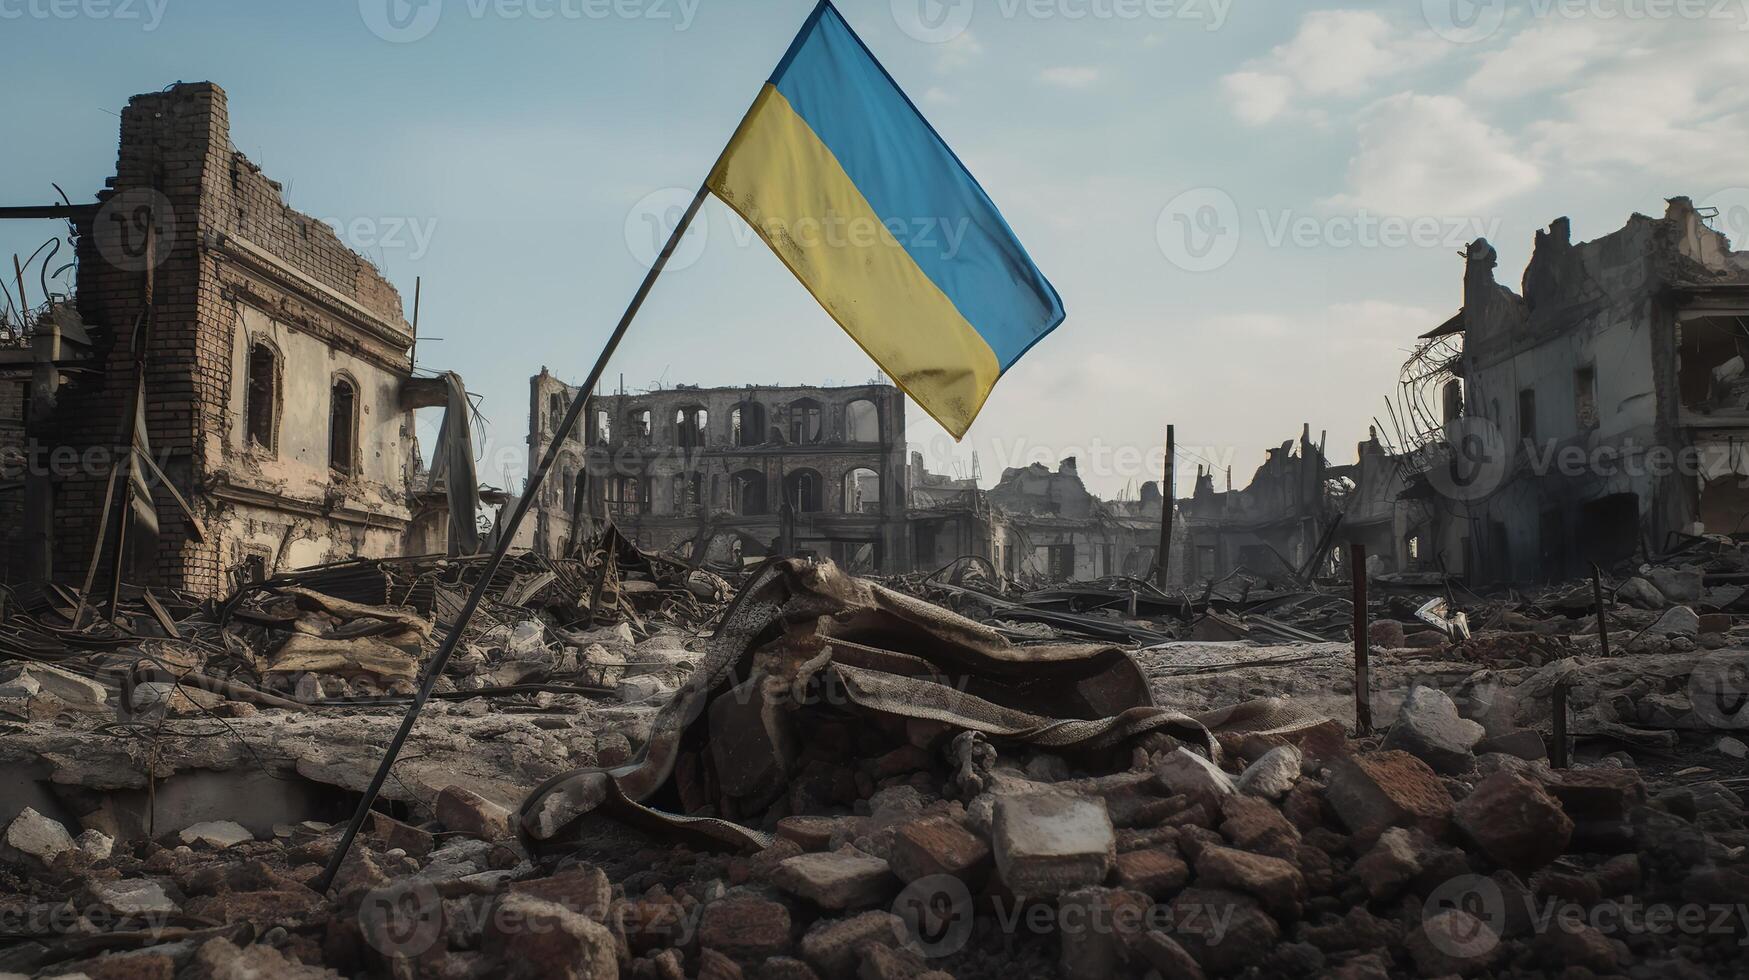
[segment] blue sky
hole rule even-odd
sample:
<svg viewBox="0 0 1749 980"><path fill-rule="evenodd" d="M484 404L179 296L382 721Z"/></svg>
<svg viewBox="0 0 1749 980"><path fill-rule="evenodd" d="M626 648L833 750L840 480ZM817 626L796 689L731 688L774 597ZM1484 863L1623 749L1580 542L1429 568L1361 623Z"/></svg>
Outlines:
<svg viewBox="0 0 1749 980"><path fill-rule="evenodd" d="M840 8L988 190L1065 300L1069 320L1006 376L965 441L959 445L913 408L908 436L939 471L965 467L976 451L987 484L1006 466L1076 454L1092 488L1110 496L1151 477L1166 423L1177 424L1183 493L1199 457L1247 479L1266 451L1311 424L1344 463L1391 392L1412 339L1457 309L1463 242L1485 235L1501 250L1501 280L1517 284L1535 229L1570 214L1577 239L1599 237L1677 193L1724 208L1720 221L1739 241L1749 238L1749 0L1420 0L1309 6L1269 0L844 0ZM127 96L181 80L214 80L229 92L234 144L285 186L290 205L333 222L411 298L416 275L423 284L421 367L459 370L484 403L482 479L520 478L530 376L544 366L579 381L642 275L654 228L698 184L812 4L804 0L432 0L390 11L383 0L0 0L0 66L11 94L0 114L11 151L0 156L4 203L49 202L51 180L87 201L114 167L117 115ZM608 374L628 385L865 382L878 370L726 208L713 201L682 262L662 280ZM56 226L8 223L0 248L28 254Z"/></svg>

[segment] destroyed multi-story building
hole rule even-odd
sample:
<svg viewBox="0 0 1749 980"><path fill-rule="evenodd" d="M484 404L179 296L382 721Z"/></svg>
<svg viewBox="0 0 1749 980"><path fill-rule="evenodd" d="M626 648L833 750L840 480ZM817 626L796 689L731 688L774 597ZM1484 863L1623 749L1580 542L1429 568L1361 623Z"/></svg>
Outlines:
<svg viewBox="0 0 1749 980"><path fill-rule="evenodd" d="M1495 281L1496 251L1483 239L1467 249L1462 312L1423 341L1445 351L1427 377L1438 385L1436 418L1425 417L1408 441L1417 464L1410 494L1427 502L1445 567L1479 581L1519 581L1556 578L1666 547L1676 534L1739 533L1749 521L1749 372L1749 252L1738 251L1686 197L1675 197L1660 218L1635 214L1621 230L1575 245L1566 217L1539 233L1519 294Z"/></svg>
<svg viewBox="0 0 1749 980"><path fill-rule="evenodd" d="M563 446L554 469L536 499L533 547L552 555L566 550L578 520L605 516L642 547L691 555L698 543L702 559L731 564L773 552L829 558L854 571L909 570L904 394L888 383L846 387L679 387L658 391L596 395ZM531 381L530 465L546 453L576 391L544 370Z"/></svg>
<svg viewBox="0 0 1749 980"><path fill-rule="evenodd" d="M118 555L126 580L208 594L224 592L232 581L344 558L394 556L447 539L448 503L433 508L420 474L413 410L426 406L456 408L459 379L413 376L414 335L395 287L324 224L285 205L282 188L232 146L226 93L204 81L132 98L121 114L117 169L94 204L0 208L0 218L65 220L75 245L76 285L73 297L44 297L0 356L7 379L0 436L13 451L1 499L20 517L9 521L0 556L9 578L77 582L89 575L108 581ZM472 489L471 453L449 454L449 487ZM473 502L457 508L462 537L474 525ZM98 544L129 533L127 549Z"/></svg>

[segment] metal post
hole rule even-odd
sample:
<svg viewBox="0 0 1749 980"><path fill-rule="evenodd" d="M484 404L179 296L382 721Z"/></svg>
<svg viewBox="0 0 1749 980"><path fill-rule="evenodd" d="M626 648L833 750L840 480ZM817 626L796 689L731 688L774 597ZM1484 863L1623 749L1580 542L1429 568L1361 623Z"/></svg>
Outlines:
<svg viewBox="0 0 1749 980"><path fill-rule="evenodd" d="M455 621L427 667L402 722L327 865L314 887L324 895L332 884L358 832L365 821L403 745L463 633L486 594L544 480L553 467L566 438L576 424L607 365L709 192L708 184L701 184L607 341L585 383L577 391L538 466L528 482L498 542Z"/></svg>
<svg viewBox="0 0 1749 980"><path fill-rule="evenodd" d="M1370 699L1369 629L1367 608L1366 545L1356 542L1349 546L1352 586L1355 674L1356 734L1365 735L1372 732L1372 717Z"/></svg>
<svg viewBox="0 0 1749 980"><path fill-rule="evenodd" d="M1599 653L1601 657L1606 658L1610 657L1607 618L1601 583L1601 569L1593 563L1593 583L1594 599L1600 643Z"/></svg>
<svg viewBox="0 0 1749 980"><path fill-rule="evenodd" d="M1568 687L1564 681L1554 686L1552 694L1552 729L1551 762L1555 769L1566 769L1569 763L1568 738Z"/></svg>
<svg viewBox="0 0 1749 980"><path fill-rule="evenodd" d="M1163 593L1167 589L1171 540L1175 506L1175 426L1171 424L1167 426L1164 480L1161 490L1162 502L1161 533L1157 552L1156 585Z"/></svg>

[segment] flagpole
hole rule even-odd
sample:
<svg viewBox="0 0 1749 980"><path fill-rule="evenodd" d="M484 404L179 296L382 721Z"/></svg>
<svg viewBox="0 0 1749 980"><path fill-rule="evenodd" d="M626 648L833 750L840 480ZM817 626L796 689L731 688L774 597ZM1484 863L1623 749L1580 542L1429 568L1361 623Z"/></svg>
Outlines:
<svg viewBox="0 0 1749 980"><path fill-rule="evenodd" d="M332 884L360 828L367 818L403 745L465 629L481 603L541 485L556 462L559 451L581 415L614 352L710 191L708 182L702 183L609 337L586 381L579 387L535 472L530 476L513 513L458 616L427 667L405 716L315 888L325 895Z"/></svg>

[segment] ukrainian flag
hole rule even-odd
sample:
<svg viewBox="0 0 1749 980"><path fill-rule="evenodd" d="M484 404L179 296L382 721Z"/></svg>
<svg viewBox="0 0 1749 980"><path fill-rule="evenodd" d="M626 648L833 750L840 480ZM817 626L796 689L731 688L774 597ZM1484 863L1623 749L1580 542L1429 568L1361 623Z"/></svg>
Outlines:
<svg viewBox="0 0 1749 980"><path fill-rule="evenodd" d="M810 16L719 159L707 183L713 192L747 221L851 337L922 407L957 438L963 437L1001 375L1065 318L1062 302L980 186L829 2L822 1Z"/></svg>

